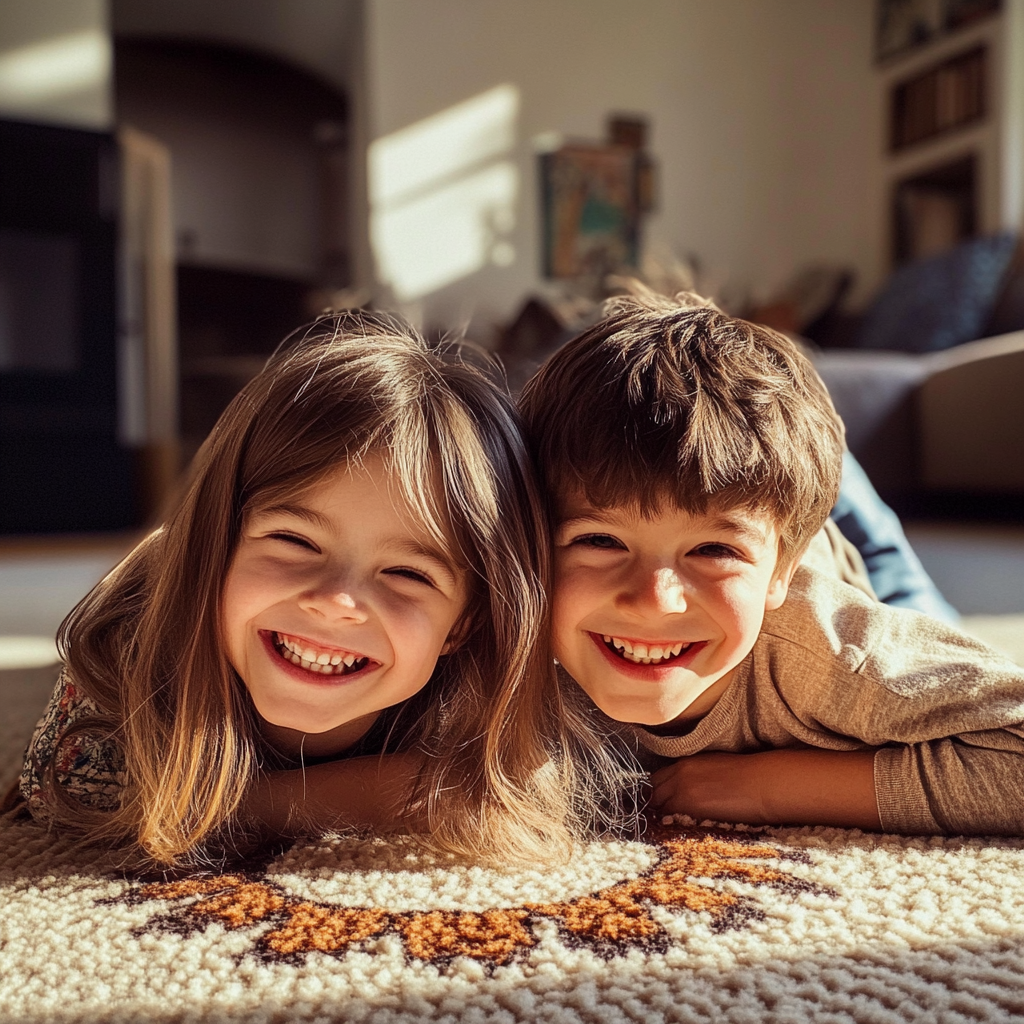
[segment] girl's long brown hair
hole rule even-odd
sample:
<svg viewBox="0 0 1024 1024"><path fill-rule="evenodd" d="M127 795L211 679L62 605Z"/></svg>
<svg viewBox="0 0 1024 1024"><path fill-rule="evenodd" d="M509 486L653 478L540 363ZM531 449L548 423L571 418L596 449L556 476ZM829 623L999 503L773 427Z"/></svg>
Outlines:
<svg viewBox="0 0 1024 1024"><path fill-rule="evenodd" d="M61 627L59 641L71 678L104 712L75 729L107 732L124 752L125 774L120 807L109 813L92 812L66 797L55 800L55 815L94 841L123 843L149 861L167 865L198 859L209 841L230 835L236 810L260 769L274 766L246 689L228 663L219 637L220 593L246 515L303 491L339 465L381 456L406 499L469 577L470 595L458 649L441 659L424 692L409 703L417 713L393 719L393 747L423 749L428 755L418 789L427 806L433 842L445 851L496 858L535 859L565 853L599 798L614 786L615 772L587 718L557 687L545 623L549 560L543 511L511 401L475 367L443 357L391 318L346 313L319 320L279 352L230 404L196 458L190 484L173 515L80 603ZM595 785L594 763L605 768L605 785ZM588 757L564 756L585 747Z"/></svg>

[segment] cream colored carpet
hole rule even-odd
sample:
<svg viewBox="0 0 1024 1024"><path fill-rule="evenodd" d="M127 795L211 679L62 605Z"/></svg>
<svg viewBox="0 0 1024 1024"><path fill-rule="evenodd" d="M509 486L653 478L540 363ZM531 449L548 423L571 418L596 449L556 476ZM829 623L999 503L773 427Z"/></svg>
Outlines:
<svg viewBox="0 0 1024 1024"><path fill-rule="evenodd" d="M824 829L714 830L683 822L644 843L595 843L564 868L541 871L499 871L432 860L410 843L336 839L295 847L274 859L225 874L203 873L172 881L126 878L113 858L75 847L10 814L0 821L0 1019L9 1024L125 1024L129 1022L444 1022L450 1024L549 1022L861 1022L873 1024L1024 1021L1024 840L909 839ZM57 670L0 673L0 777L8 783ZM1024 661L1021 623L967 621L967 628Z"/></svg>
<svg viewBox="0 0 1024 1024"><path fill-rule="evenodd" d="M1024 841L903 839L822 828L730 832L677 825L646 842L594 843L563 869L501 872L430 859L408 843L337 839L296 847L266 864L168 882L124 878L111 860L56 842L33 824L7 820L0 825L0 1012L4 1022L374 1022L719 1022L1011 1022L1024 1018Z"/></svg>

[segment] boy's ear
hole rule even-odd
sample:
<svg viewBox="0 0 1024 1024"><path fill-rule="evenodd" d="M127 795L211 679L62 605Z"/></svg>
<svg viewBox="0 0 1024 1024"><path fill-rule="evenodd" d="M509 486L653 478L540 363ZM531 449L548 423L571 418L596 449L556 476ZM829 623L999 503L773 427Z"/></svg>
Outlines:
<svg viewBox="0 0 1024 1024"><path fill-rule="evenodd" d="M794 574L799 564L799 557L794 557L787 566L777 570L768 588L765 604L765 611L772 611L780 608L788 595L788 590Z"/></svg>

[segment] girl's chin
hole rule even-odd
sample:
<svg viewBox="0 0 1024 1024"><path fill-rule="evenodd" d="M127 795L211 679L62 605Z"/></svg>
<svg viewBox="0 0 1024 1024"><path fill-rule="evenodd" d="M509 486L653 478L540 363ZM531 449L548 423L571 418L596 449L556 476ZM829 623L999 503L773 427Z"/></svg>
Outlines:
<svg viewBox="0 0 1024 1024"><path fill-rule="evenodd" d="M322 717L297 718L293 715L277 714L275 709L266 709L266 713L257 706L257 711L261 719L260 730L265 739L279 752L294 759L309 758L324 758L343 754L361 739L375 722L380 712L376 711L346 720L324 730Z"/></svg>

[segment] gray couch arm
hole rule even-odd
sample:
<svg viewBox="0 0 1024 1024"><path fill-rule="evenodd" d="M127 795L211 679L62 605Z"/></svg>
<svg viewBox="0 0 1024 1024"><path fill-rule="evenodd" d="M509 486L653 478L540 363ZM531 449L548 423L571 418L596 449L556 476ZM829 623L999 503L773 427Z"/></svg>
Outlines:
<svg viewBox="0 0 1024 1024"><path fill-rule="evenodd" d="M1024 330L972 342L927 357L930 371L918 390L918 418L920 442L920 476L922 485L931 489L1024 494Z"/></svg>
<svg viewBox="0 0 1024 1024"><path fill-rule="evenodd" d="M846 427L847 444L877 489L886 497L893 498L916 490L918 445L915 398L918 389L930 372L929 356L888 351L858 350L830 350L809 353L831 396L834 404Z"/></svg>

